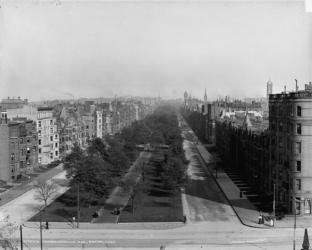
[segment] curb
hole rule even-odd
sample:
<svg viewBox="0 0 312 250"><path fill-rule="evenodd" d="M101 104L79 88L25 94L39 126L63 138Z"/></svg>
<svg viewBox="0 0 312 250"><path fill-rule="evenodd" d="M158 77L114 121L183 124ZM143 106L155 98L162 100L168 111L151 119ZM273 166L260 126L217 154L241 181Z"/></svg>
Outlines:
<svg viewBox="0 0 312 250"><path fill-rule="evenodd" d="M272 229L272 227L267 227L269 228L263 227L259 227L247 224L243 221L236 210L233 205L230 201L220 185L211 171L204 159L199 149L198 150L198 145L193 142L192 142L196 148L197 152L205 166L204 169L206 173L210 175L218 187L221 191L228 203L231 207L234 212L241 223L243 225L247 227L261 229ZM198 137L186 121L185 121L188 126L195 136L198 138ZM201 141L199 139L199 143L202 145Z"/></svg>

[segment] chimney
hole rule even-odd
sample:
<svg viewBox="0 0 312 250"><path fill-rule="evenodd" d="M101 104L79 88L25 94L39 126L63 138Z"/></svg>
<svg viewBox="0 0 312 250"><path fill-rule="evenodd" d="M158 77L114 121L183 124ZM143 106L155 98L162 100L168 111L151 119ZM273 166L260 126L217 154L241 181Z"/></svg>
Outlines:
<svg viewBox="0 0 312 250"><path fill-rule="evenodd" d="M299 89L298 84L298 80L296 79L295 78L296 88L296 93Z"/></svg>
<svg viewBox="0 0 312 250"><path fill-rule="evenodd" d="M284 92L286 95L286 85L284 85Z"/></svg>

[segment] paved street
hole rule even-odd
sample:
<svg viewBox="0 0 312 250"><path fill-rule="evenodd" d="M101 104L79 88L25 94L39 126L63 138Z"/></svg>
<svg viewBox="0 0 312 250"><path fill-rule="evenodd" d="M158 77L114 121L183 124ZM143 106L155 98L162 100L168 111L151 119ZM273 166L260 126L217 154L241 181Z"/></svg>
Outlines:
<svg viewBox="0 0 312 250"><path fill-rule="evenodd" d="M16 198L11 201L0 207L0 213L1 219L9 215L10 221L19 224L29 219L37 213L38 213L38 208L43 204L35 199L35 190L32 186L32 189L28 191ZM68 190L67 186L60 185L56 183L63 183L66 179L66 171L62 171L56 175L51 178L56 184L57 189L55 194L51 198L48 202L49 204L56 198Z"/></svg>
<svg viewBox="0 0 312 250"><path fill-rule="evenodd" d="M212 249L233 250L244 249L248 250L261 249L273 250L288 249L292 249L293 239L293 228L253 228L247 227L241 224L227 200L208 171L205 171L204 164L193 142L189 140L185 140L184 145L186 155L190 162L188 166L188 173L190 180L184 191L184 211L188 218L187 224L177 223L138 223L134 224L128 223L115 224L81 223L81 228L69 228L61 224L51 224L51 229L47 230L43 230L43 241L44 249L113 249L123 248L136 249L140 248L145 249L160 249L160 246L165 246L165 249ZM38 222L25 223L23 230L23 237L26 245L32 249L39 249L39 235ZM297 229L296 234L296 249L300 249L302 243L303 233L303 229ZM15 238L19 238L19 233L17 230Z"/></svg>
<svg viewBox="0 0 312 250"><path fill-rule="evenodd" d="M240 224L233 210L229 204L211 176L203 169L203 165L200 161L200 157L198 152L196 148L192 142L185 140L183 145L188 160L190 161L188 167L188 172L189 180L188 184L185 189L186 197L190 214L188 216L192 222L197 221L222 221L231 223L236 224Z"/></svg>
<svg viewBox="0 0 312 250"><path fill-rule="evenodd" d="M59 164L59 165L53 168L41 173L36 177L29 180L27 180L8 190L0 194L0 198L1 198L0 202L0 206L5 204L5 203L9 202L18 197L24 193L32 189L33 188L33 184L35 181L42 180L49 180L49 179L63 171L63 164Z"/></svg>

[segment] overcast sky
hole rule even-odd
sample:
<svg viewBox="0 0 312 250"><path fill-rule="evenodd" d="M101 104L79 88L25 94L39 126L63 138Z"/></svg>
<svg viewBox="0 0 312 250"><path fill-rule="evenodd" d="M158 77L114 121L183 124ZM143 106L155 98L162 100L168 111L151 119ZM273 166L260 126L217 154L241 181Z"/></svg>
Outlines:
<svg viewBox="0 0 312 250"><path fill-rule="evenodd" d="M57 98L69 98L68 92L77 97L93 97L121 95L135 95L162 96L168 98L182 97L184 90L191 92L193 96L202 97L206 87L209 100L226 95L239 97L254 96L265 96L266 82L270 77L274 84L273 92L281 92L285 83L288 89L294 89L294 78L298 79L300 87L312 80L312 13L305 13L304 2L290 1L261 2L257 1L187 2L150 2L145 2L63 3L59 5L43 3L35 4L4 4L0 10L0 99L9 96L19 96L33 100Z"/></svg>

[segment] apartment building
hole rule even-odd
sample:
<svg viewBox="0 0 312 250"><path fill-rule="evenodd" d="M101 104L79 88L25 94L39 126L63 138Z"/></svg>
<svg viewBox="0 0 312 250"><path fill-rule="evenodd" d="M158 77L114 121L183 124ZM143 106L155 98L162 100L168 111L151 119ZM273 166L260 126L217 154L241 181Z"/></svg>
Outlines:
<svg viewBox="0 0 312 250"><path fill-rule="evenodd" d="M12 97L14 98L7 97L6 99L2 99L0 103L0 106L2 110L12 109L21 108L25 105L29 104L28 103L28 99L21 99L21 97L16 98Z"/></svg>
<svg viewBox="0 0 312 250"><path fill-rule="evenodd" d="M37 122L38 140L38 162L42 164L48 164L54 161L59 159L59 135L57 130L57 126L56 119L53 115L53 108L47 107L39 107L38 110Z"/></svg>
<svg viewBox="0 0 312 250"><path fill-rule="evenodd" d="M294 211L298 214L312 215L312 170L310 166L312 158L312 93L306 85L305 91L300 91L270 95L269 104L269 119L270 125L269 130L271 139L270 158L270 164L272 168L273 181L276 186L276 192L278 201L288 207L288 210Z"/></svg>
<svg viewBox="0 0 312 250"><path fill-rule="evenodd" d="M101 110L97 110L96 113L96 137L101 138L103 138L103 111Z"/></svg>
<svg viewBox="0 0 312 250"><path fill-rule="evenodd" d="M53 115L53 108L49 107L37 107L29 105L26 105L21 108L13 109L8 109L6 112L8 119L21 118L26 118L32 120L36 122L36 127L38 135L38 163L43 165L48 164L55 160L59 160L59 135L57 129L56 119Z"/></svg>
<svg viewBox="0 0 312 250"><path fill-rule="evenodd" d="M19 179L21 176L26 174L36 168L38 164L38 139L36 127L36 123L30 120L22 119L17 119L13 121L9 121L8 119L0 119L0 180L8 182Z"/></svg>

